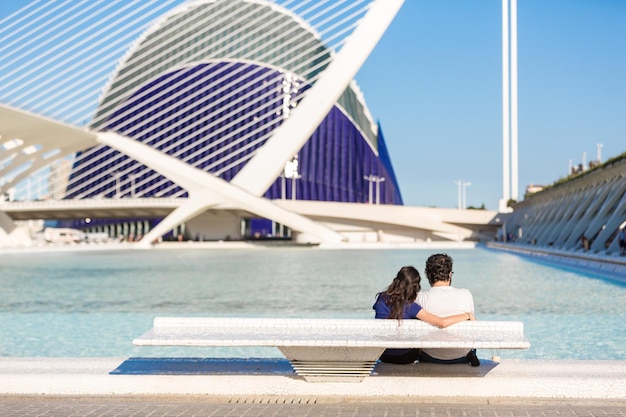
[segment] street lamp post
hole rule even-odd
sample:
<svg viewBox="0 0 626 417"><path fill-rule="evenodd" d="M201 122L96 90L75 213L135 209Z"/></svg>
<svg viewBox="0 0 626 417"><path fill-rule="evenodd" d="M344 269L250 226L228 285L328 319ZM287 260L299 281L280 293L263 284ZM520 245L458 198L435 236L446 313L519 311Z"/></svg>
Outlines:
<svg viewBox="0 0 626 417"><path fill-rule="evenodd" d="M128 175L130 180L131 194L131 198L135 198L135 181L136 175L131 173L131 174Z"/></svg>
<svg viewBox="0 0 626 417"><path fill-rule="evenodd" d="M292 182L292 200L296 200L296 180L297 180L303 177L300 176L302 175L296 174L291 178Z"/></svg>
<svg viewBox="0 0 626 417"><path fill-rule="evenodd" d="M466 187L471 185L471 183L463 180L458 180L453 182L458 186L458 191L457 195L458 201L458 210L463 210L465 209L467 205L466 200Z"/></svg>
<svg viewBox="0 0 626 417"><path fill-rule="evenodd" d="M368 176L363 176L365 177L363 178L369 182L368 187L369 187L368 202L370 204L372 204L373 196L373 181L371 178L372 176L370 175Z"/></svg>
<svg viewBox="0 0 626 417"><path fill-rule="evenodd" d="M385 181L385 178L383 177L378 177L376 181L376 204L379 205L380 203L380 183Z"/></svg>
<svg viewBox="0 0 626 417"><path fill-rule="evenodd" d="M284 171L281 175L281 199L284 200L286 199L286 175Z"/></svg>
<svg viewBox="0 0 626 417"><path fill-rule="evenodd" d="M369 204L372 204L373 197L372 195L373 183L376 183L376 205L380 204L380 183L385 181L385 178L371 174L363 177L363 178L369 182Z"/></svg>
<svg viewBox="0 0 626 417"><path fill-rule="evenodd" d="M298 159L297 155L290 161L286 162L283 174L282 185L282 198L285 199L286 197L286 178L291 179L292 196L292 200L296 200L296 180L303 177L298 173Z"/></svg>
<svg viewBox="0 0 626 417"><path fill-rule="evenodd" d="M115 178L115 198L119 198L120 196L120 178L121 174L120 172L116 172L110 175Z"/></svg>

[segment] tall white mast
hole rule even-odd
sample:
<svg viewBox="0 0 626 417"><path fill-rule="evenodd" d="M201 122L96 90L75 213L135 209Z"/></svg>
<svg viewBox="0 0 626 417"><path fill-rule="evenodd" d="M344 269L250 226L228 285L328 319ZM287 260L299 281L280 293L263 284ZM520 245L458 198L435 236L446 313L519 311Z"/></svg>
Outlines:
<svg viewBox="0 0 626 417"><path fill-rule="evenodd" d="M509 142L510 134L510 109L509 104L510 100L509 93L509 37L508 0L502 0L502 116L503 118L502 122L503 136L502 140L503 152L503 175L502 180L503 190L502 199L500 200L499 211L503 212L506 211L506 205L510 197L510 164L509 166L510 156Z"/></svg>
<svg viewBox="0 0 626 417"><path fill-rule="evenodd" d="M503 176L502 180L503 186L502 198L499 203L499 212L508 211L506 204L510 199L519 200L518 181L518 127L517 58L517 7L516 0L502 0L502 109L503 121L502 125L503 139Z"/></svg>
<svg viewBox="0 0 626 417"><path fill-rule="evenodd" d="M511 45L510 50L511 56L510 60L511 72L511 160L511 198L519 202L518 179L518 81L517 48L517 0L510 0L510 41Z"/></svg>

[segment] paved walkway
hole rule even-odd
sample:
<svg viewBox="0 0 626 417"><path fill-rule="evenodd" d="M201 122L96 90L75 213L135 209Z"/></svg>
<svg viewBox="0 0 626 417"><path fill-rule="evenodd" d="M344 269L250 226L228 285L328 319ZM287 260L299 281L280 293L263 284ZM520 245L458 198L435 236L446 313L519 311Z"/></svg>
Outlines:
<svg viewBox="0 0 626 417"><path fill-rule="evenodd" d="M258 416L292 417L309 416L313 417L338 416L360 417L365 416L497 416L560 417L626 417L626 407L624 403L561 400L541 401L471 402L413 401L409 402L343 401L337 398L331 401L305 401L293 403L288 399L259 401L252 403L221 402L199 397L154 397L150 398L124 397L0 397L0 416L5 417L115 417L138 416L163 417Z"/></svg>
<svg viewBox="0 0 626 417"><path fill-rule="evenodd" d="M545 416L626 417L626 361L566 361L504 360L500 363L485 360L476 368L463 364L443 366L434 364L398 365L378 364L375 374L359 382L310 383L295 375L285 359L252 360L248 359L132 358L0 358L0 417L119 417L142 416L158 417L215 416L463 416Z"/></svg>

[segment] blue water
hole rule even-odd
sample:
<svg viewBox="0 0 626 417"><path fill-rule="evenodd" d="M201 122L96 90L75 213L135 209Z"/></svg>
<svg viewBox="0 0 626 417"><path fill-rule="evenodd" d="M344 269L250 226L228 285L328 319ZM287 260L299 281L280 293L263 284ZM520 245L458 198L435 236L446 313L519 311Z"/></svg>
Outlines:
<svg viewBox="0 0 626 417"><path fill-rule="evenodd" d="M140 251L91 251L0 254L0 356L49 356L53 357L144 356L283 356L273 348L219 348L135 347L130 342L151 327L153 318L161 315L206 316L348 317L373 318L372 304L376 293L384 289L402 265L413 265L421 271L431 250L327 250L307 248L283 248L279 249L196 250L184 249ZM524 322L526 334L532 345L528 351L501 351L502 358L563 359L626 359L626 286L588 274L542 264L516 255L478 248L445 251L455 259L453 286L470 288L474 296L477 318L487 320L519 320ZM421 282L428 289L427 280Z"/></svg>

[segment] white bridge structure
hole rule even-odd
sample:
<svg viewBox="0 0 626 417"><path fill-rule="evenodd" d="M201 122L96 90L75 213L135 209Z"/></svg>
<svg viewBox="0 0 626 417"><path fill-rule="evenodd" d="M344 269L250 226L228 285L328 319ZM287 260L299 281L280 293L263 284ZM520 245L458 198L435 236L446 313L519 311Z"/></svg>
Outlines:
<svg viewBox="0 0 626 417"><path fill-rule="evenodd" d="M70 0L58 2L33 2L0 21L0 186L6 201L0 202L1 245L29 244L29 236L16 222L33 219L86 221L155 220L136 245L147 247L184 223L190 231L212 239L243 238L242 219L266 218L289 230L294 241L304 243L457 241L490 239L498 225L494 211L435 209L404 206L379 124L375 123L353 78L402 6L403 0L361 0L318 2L299 0L165 0L157 2L146 0L98 3ZM374 205L371 178L377 178Z"/></svg>

